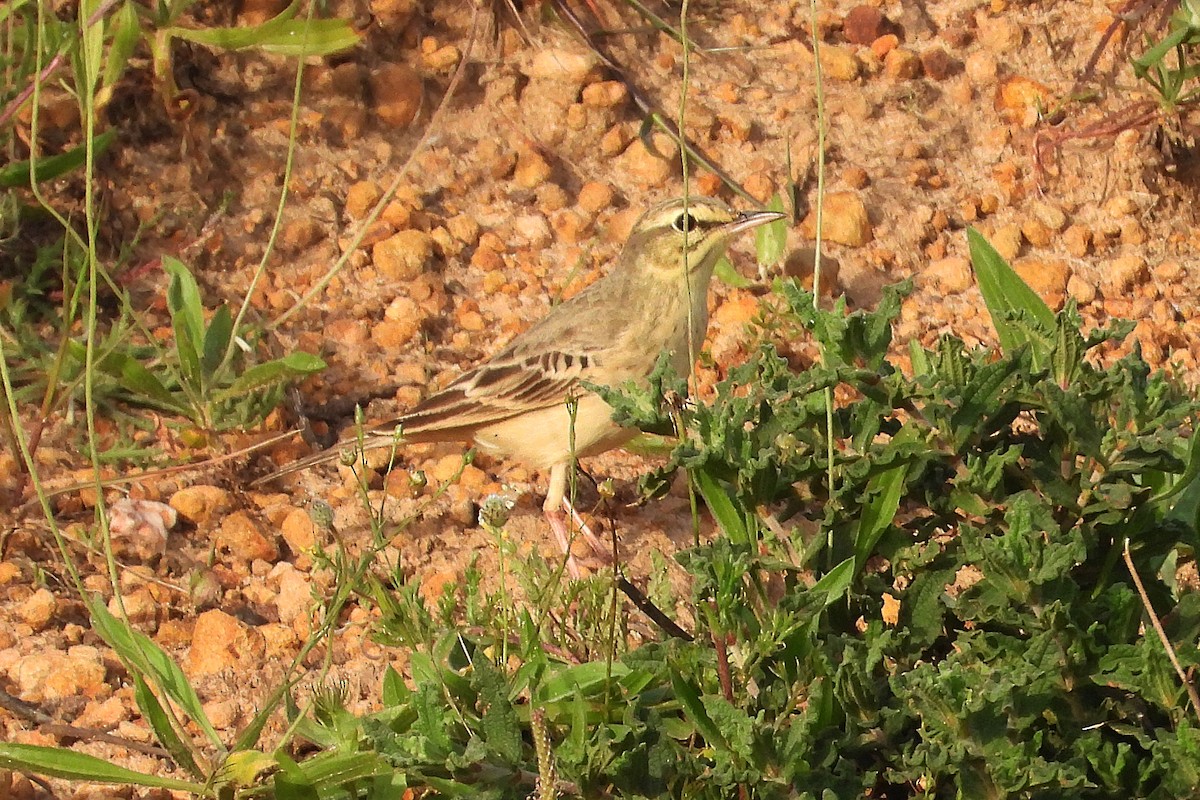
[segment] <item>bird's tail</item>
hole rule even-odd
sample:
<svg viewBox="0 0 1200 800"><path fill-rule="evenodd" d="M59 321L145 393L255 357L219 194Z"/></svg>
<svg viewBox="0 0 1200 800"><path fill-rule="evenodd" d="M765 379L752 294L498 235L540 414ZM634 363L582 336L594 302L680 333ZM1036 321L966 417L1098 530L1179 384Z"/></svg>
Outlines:
<svg viewBox="0 0 1200 800"><path fill-rule="evenodd" d="M394 448L408 440L397 431L385 433L366 432L362 436L341 441L327 449L297 460L251 482L251 486L260 486L284 476L305 470L318 465L339 461L343 463L352 463L359 460L363 452L383 448Z"/></svg>

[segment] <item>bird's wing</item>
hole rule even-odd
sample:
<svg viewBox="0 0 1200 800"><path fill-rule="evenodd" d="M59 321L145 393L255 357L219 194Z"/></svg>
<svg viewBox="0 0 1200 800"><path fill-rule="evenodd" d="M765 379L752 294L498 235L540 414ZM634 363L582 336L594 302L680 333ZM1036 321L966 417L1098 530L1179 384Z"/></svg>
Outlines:
<svg viewBox="0 0 1200 800"><path fill-rule="evenodd" d="M401 417L376 429L401 426L407 438L469 438L478 428L528 412L561 404L581 391L580 381L596 369L596 353L570 353L557 350L528 353L517 352L510 348L462 375L442 390L427 398Z"/></svg>

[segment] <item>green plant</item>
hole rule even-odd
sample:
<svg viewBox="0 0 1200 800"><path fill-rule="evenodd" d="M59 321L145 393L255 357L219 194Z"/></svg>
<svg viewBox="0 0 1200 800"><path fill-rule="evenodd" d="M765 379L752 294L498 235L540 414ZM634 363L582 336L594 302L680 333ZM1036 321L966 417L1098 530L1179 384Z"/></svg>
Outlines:
<svg viewBox="0 0 1200 800"><path fill-rule="evenodd" d="M1167 30L1162 39L1156 42L1147 37L1147 51L1132 61L1135 76L1149 83L1156 93L1163 115L1177 115L1181 106L1193 103L1200 98L1200 84L1196 83L1200 75L1200 64L1196 63L1196 49L1200 44L1200 3L1195 0L1179 0L1179 6L1169 19ZM1168 63L1173 53L1173 64Z"/></svg>
<svg viewBox="0 0 1200 800"><path fill-rule="evenodd" d="M102 349L96 363L99 371L114 380L127 399L188 417L196 426L209 431L256 424L278 404L288 383L325 368L322 359L300 351L252 366L248 362L253 349L234 328L229 304L219 305L207 322L198 284L184 264L170 257L163 259L163 266L170 278L167 300L174 336L169 358L154 361L161 375L146 366L151 351L146 348L131 349L118 344ZM71 342L70 351L82 369L85 353L82 343Z"/></svg>
<svg viewBox="0 0 1200 800"><path fill-rule="evenodd" d="M1147 614L1162 615L1166 639L1182 670L1200 665L1200 602L1175 580L1176 565L1195 558L1198 455L1188 439L1199 405L1180 382L1151 372L1136 352L1105 367L1087 356L1098 344L1119 340L1129 327L1083 335L1072 307L1054 316L981 238L971 234L976 269L1003 343L1001 351L969 350L950 336L928 351L912 343L907 373L894 360L890 329L904 291L889 291L877 312L814 311L811 296L790 284L779 285L780 307L763 319L763 337L753 357L720 385L715 403L691 411L659 410L664 387L649 396L609 393L634 422L662 427L686 417L689 432L667 469L686 468L725 535L678 558L693 577L694 639L653 643L578 664L554 646L532 610L504 629L457 625L446 603L439 617L424 611L413 586L383 605L386 630L421 648L413 659L414 691L393 674L385 682L385 710L362 720L354 738L435 796L524 797L533 792L628 797L1184 797L1200 789L1198 714L1159 637L1142 632ZM809 329L827 353L825 364L796 373L772 338ZM824 396L829 387L842 399L833 413L834 464L827 463Z"/></svg>

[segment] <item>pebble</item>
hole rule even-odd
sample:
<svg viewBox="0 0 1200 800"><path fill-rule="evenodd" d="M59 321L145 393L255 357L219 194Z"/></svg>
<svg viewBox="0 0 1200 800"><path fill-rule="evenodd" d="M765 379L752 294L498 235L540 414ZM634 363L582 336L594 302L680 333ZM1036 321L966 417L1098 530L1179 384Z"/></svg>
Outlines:
<svg viewBox="0 0 1200 800"><path fill-rule="evenodd" d="M217 608L202 613L197 617L185 666L190 678L211 675L235 668L239 663L239 656L252 631L234 617Z"/></svg>
<svg viewBox="0 0 1200 800"><path fill-rule="evenodd" d="M989 239L992 246L1005 260L1011 263L1020 253L1022 234L1019 226L1014 223L1002 226L993 231Z"/></svg>
<svg viewBox="0 0 1200 800"><path fill-rule="evenodd" d="M572 50L563 47L536 48L531 59L519 69L529 78L560 82L575 86L581 86L596 74L600 64L598 56L589 49Z"/></svg>
<svg viewBox="0 0 1200 800"><path fill-rule="evenodd" d="M280 564L283 568L277 576L278 582L278 591L274 598L274 602L278 611L280 622L290 624L298 617L308 617L314 604L312 593L312 582L306 574L289 565Z"/></svg>
<svg viewBox="0 0 1200 800"><path fill-rule="evenodd" d="M603 211L612 207L615 197L615 192L608 183L592 181L585 184L580 188L576 204L584 211L593 217Z"/></svg>
<svg viewBox="0 0 1200 800"><path fill-rule="evenodd" d="M259 25L268 21L280 13L287 5L286 0L246 0L241 5L237 18L239 25L244 26L252 26Z"/></svg>
<svg viewBox="0 0 1200 800"><path fill-rule="evenodd" d="M429 234L422 231L409 229L397 232L372 247L372 261L378 271L387 279L397 281L410 281L424 273L433 253L433 239Z"/></svg>
<svg viewBox="0 0 1200 800"><path fill-rule="evenodd" d="M1062 231L1067 223L1067 217L1063 210L1042 200L1034 200L1030 207L1034 218L1055 232Z"/></svg>
<svg viewBox="0 0 1200 800"><path fill-rule="evenodd" d="M349 219L357 221L366 217L382 195L382 189L373 181L366 180L356 182L347 189L344 207L344 212Z"/></svg>
<svg viewBox="0 0 1200 800"><path fill-rule="evenodd" d="M398 63L384 64L373 72L370 79L375 112L380 121L389 127L404 128L413 122L420 110L423 102L423 87L421 77L409 65Z"/></svg>
<svg viewBox="0 0 1200 800"><path fill-rule="evenodd" d="M909 80L919 77L922 69L921 61L915 53L907 48L897 47L889 52L884 59L884 75L893 80Z"/></svg>
<svg viewBox="0 0 1200 800"><path fill-rule="evenodd" d="M373 24L377 25L385 32L394 34L400 32L412 19L416 12L417 0L370 0L369 6Z"/></svg>
<svg viewBox="0 0 1200 800"><path fill-rule="evenodd" d="M650 146L641 138L634 140L617 159L617 169L641 185L648 188L662 186L680 169L678 146L673 138L664 133L650 133Z"/></svg>
<svg viewBox="0 0 1200 800"><path fill-rule="evenodd" d="M959 256L949 256L930 263L922 272L922 278L932 282L946 294L952 294L964 291L971 287L974 282L974 278L970 263L967 258Z"/></svg>
<svg viewBox="0 0 1200 800"><path fill-rule="evenodd" d="M619 123L608 129L601 137L599 145L600 155L607 157L613 157L622 152L634 137L634 133L627 125Z"/></svg>
<svg viewBox="0 0 1200 800"><path fill-rule="evenodd" d="M1075 299L1079 306L1084 306L1089 304L1095 300L1097 295L1097 291L1094 284L1082 278L1078 275L1073 274L1068 281L1066 289L1068 294Z"/></svg>
<svg viewBox="0 0 1200 800"><path fill-rule="evenodd" d="M1053 232L1050 228L1039 220L1032 218L1026 218L1021 225L1021 231L1025 239L1032 245L1036 247L1046 247L1051 241Z"/></svg>
<svg viewBox="0 0 1200 800"><path fill-rule="evenodd" d="M53 617L56 606L56 600L53 594L46 588L40 588L19 604L16 610L18 618L37 632L42 630L48 626Z"/></svg>
<svg viewBox="0 0 1200 800"><path fill-rule="evenodd" d="M284 227L279 245L286 253L298 253L314 245L324 237L325 232L322 226L314 219L308 216L303 216L289 221Z"/></svg>
<svg viewBox="0 0 1200 800"><path fill-rule="evenodd" d="M1013 270L1054 310L1061 309L1065 301L1068 283L1071 276L1071 269L1066 261L1059 259L1043 259L1029 258L1013 262Z"/></svg>
<svg viewBox="0 0 1200 800"><path fill-rule="evenodd" d="M1091 253L1093 237L1091 230L1086 226L1079 224L1074 224L1065 229L1062 235L1062 241L1068 253L1077 258L1082 258Z"/></svg>
<svg viewBox="0 0 1200 800"><path fill-rule="evenodd" d="M1106 298L1128 297L1136 286L1140 285L1148 279L1149 272L1145 259L1139 255L1133 254L1128 254L1115 258L1103 267L1104 273L1102 284L1102 289Z"/></svg>
<svg viewBox="0 0 1200 800"><path fill-rule="evenodd" d="M838 45L823 45L820 49L820 62L824 75L829 79L846 82L853 81L859 77L862 67L861 62L851 49Z"/></svg>
<svg viewBox="0 0 1200 800"><path fill-rule="evenodd" d="M977 32L977 41L986 49L997 55L1010 55L1021 46L1024 37L1023 30L1007 16L989 17L983 12L976 14Z"/></svg>
<svg viewBox="0 0 1200 800"><path fill-rule="evenodd" d="M962 70L962 65L959 61L948 54L946 50L940 47L933 47L921 52L920 61L924 74L931 79L938 81L944 80L956 74Z"/></svg>
<svg viewBox="0 0 1200 800"><path fill-rule="evenodd" d="M232 496L226 490L210 485L197 485L179 490L170 498L169 505L183 517L198 526L205 526L213 522L216 515L224 512L232 507Z"/></svg>
<svg viewBox="0 0 1200 800"><path fill-rule="evenodd" d="M535 188L549 179L553 171L551 165L540 153L530 148L524 148L518 155L513 179L518 187L529 189Z"/></svg>
<svg viewBox="0 0 1200 800"><path fill-rule="evenodd" d="M885 34L873 41L870 46L870 54L877 62L883 62L887 55L899 46L899 38L894 34ZM878 68L878 63L877 63L875 67L876 72Z"/></svg>
<svg viewBox="0 0 1200 800"><path fill-rule="evenodd" d="M873 239L873 231L865 203L858 194L851 192L833 192L826 195L823 209L822 234L826 240L853 247L861 247ZM810 212L802 224L802 232L809 238L815 238L816 229L815 210Z"/></svg>
<svg viewBox="0 0 1200 800"><path fill-rule="evenodd" d="M629 96L628 89L625 83L620 81L604 81L588 85L582 91L582 101L585 106L596 108L615 108L625 103Z"/></svg>
<svg viewBox="0 0 1200 800"><path fill-rule="evenodd" d="M883 34L886 20L883 14L878 8L867 5L860 5L851 9L846 15L843 21L843 33L847 41L859 45L869 45Z"/></svg>
<svg viewBox="0 0 1200 800"><path fill-rule="evenodd" d="M1051 105L1052 90L1043 84L1023 76L1011 76L1001 81L997 87L994 99L994 107L1009 124L1017 124L1024 128L1029 128L1037 124L1040 120L1041 113Z"/></svg>
<svg viewBox="0 0 1200 800"><path fill-rule="evenodd" d="M310 552L315 548L317 541L317 530L316 526L307 510L298 508L289 511L280 526L280 534L294 557Z"/></svg>
<svg viewBox="0 0 1200 800"><path fill-rule="evenodd" d="M393 298L385 311L384 319L371 328L371 340L384 351L398 350L413 340L418 333L423 316L419 311L417 304L409 297L402 295Z"/></svg>
<svg viewBox="0 0 1200 800"><path fill-rule="evenodd" d="M279 557L278 547L272 537L268 537L263 531L261 526L245 511L234 511L223 519L215 539L216 548L227 552L240 561L249 562L259 559L272 562Z"/></svg>
<svg viewBox="0 0 1200 800"><path fill-rule="evenodd" d="M973 53L967 57L964 66L965 74L974 86L986 86L995 82L998 74L998 65L996 59L990 54L981 51Z"/></svg>

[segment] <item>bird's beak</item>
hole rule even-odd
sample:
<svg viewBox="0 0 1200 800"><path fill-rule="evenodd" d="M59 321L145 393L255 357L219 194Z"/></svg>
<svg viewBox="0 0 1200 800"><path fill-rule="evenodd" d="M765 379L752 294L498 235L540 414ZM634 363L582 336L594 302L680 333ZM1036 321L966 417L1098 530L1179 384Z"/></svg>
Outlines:
<svg viewBox="0 0 1200 800"><path fill-rule="evenodd" d="M724 225L725 233L730 236L743 231L785 218L787 215L781 212L769 211L755 211L753 212L741 212L732 220Z"/></svg>

